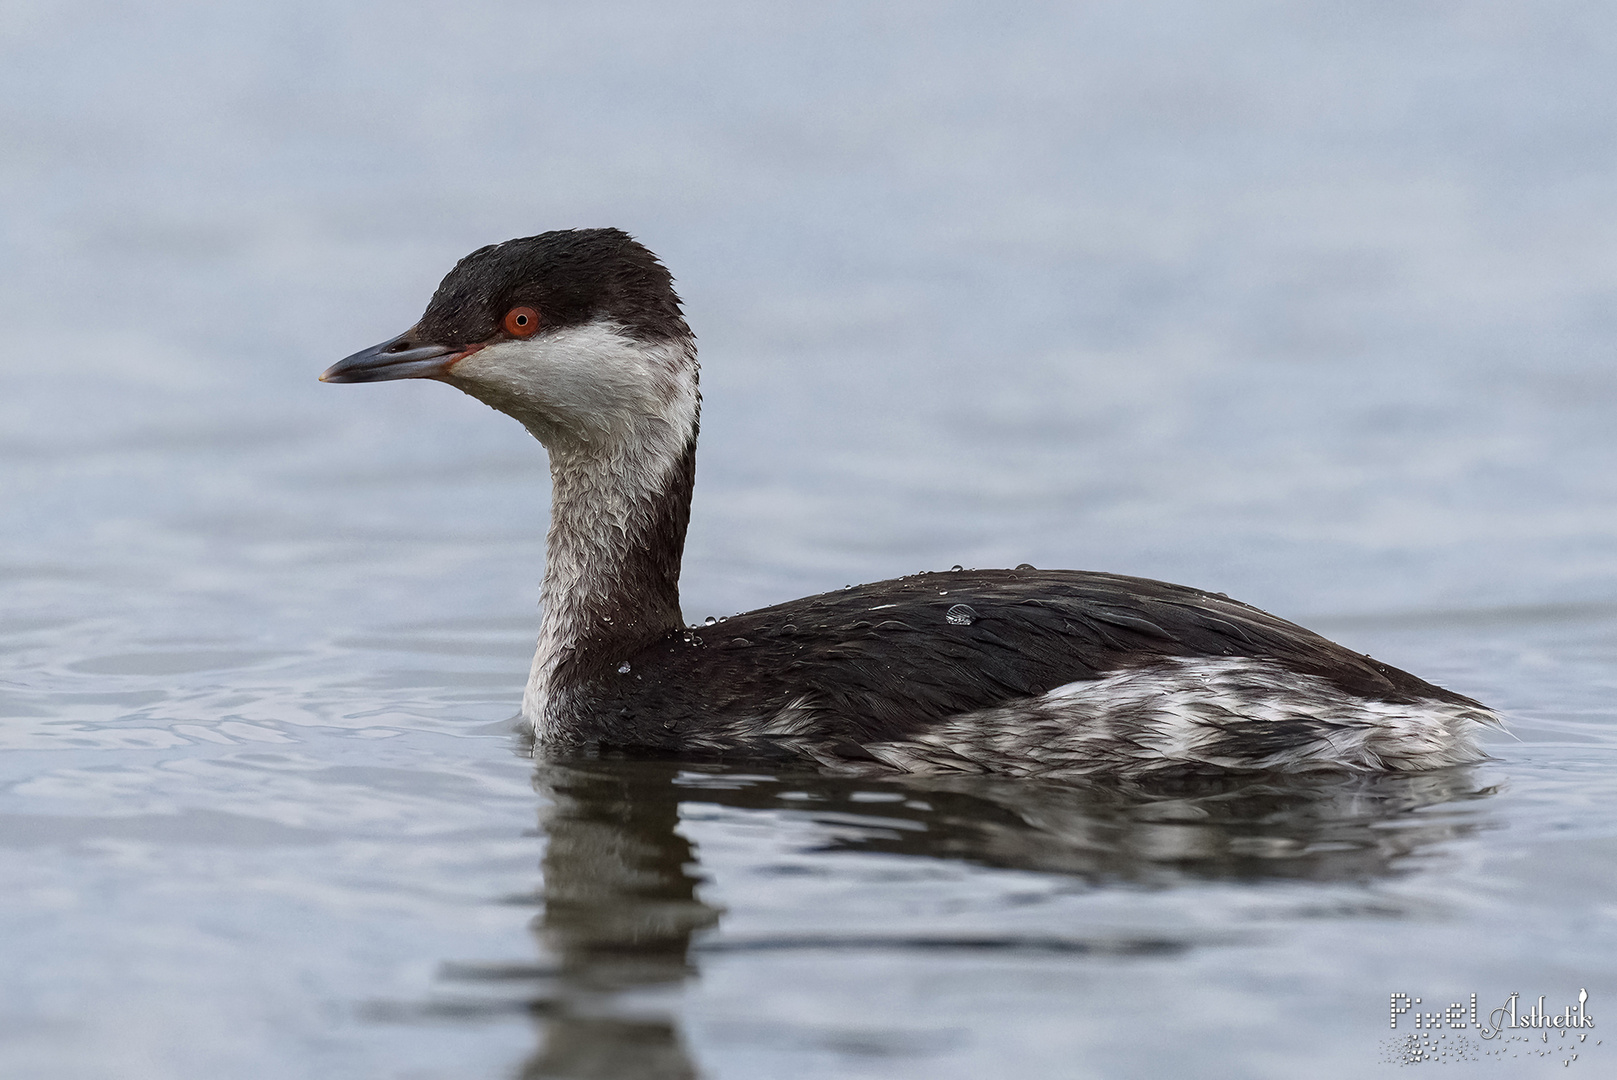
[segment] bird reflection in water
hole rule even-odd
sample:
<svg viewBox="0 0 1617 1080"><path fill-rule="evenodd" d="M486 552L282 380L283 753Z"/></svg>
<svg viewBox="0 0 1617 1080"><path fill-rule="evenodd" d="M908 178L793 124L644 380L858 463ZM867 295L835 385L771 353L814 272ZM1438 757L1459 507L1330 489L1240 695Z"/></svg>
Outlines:
<svg viewBox="0 0 1617 1080"><path fill-rule="evenodd" d="M1218 945L1200 930L1164 928L1128 941L1069 925L1048 937L861 934L857 927L832 937L783 930L778 937L737 939L717 932L722 913L699 897L699 853L679 829L681 803L698 802L737 811L768 810L835 825L815 832L811 850L820 854L878 852L1048 873L1095 888L1191 888L1210 881L1366 883L1416 871L1445 844L1490 825L1481 801L1494 793L1468 768L1402 775L1221 775L1141 782L1043 782L979 776L854 778L786 773L771 775L655 760L552 758L539 762L535 781L547 804L541 824L547 841L535 934L548 964L446 965L442 977L464 990L522 989L521 1007L539 1022L539 1045L518 1076L670 1079L700 1075L677 1022L680 987L698 976L703 953L857 950L982 951L1104 956L1161 955Z"/></svg>
<svg viewBox="0 0 1617 1080"><path fill-rule="evenodd" d="M536 1018L541 1028L540 1045L517 1076L673 1080L699 1075L682 1040L669 999L697 971L691 956L693 933L717 926L720 911L698 898L695 853L677 829L682 798L677 767L654 761L542 761L535 784L546 805L539 821L546 843L538 901L543 910L531 925L546 962L509 964L444 964L439 977L459 990L479 988L484 999L472 1000L457 992L430 1011L473 1015L519 1008Z"/></svg>

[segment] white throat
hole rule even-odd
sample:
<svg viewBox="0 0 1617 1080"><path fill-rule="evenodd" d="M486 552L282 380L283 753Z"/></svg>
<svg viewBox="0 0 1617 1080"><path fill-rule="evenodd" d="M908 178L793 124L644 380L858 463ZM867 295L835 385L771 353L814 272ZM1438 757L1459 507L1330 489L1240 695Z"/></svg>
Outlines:
<svg viewBox="0 0 1617 1080"><path fill-rule="evenodd" d="M543 611L539 640L523 702L523 713L542 741L555 731L564 702L558 688L558 669L589 641L659 633L678 625L677 574L688 509L691 454L697 430L700 401L694 343L689 340L649 342L633 338L612 322L600 321L482 348L455 365L450 380L476 397L520 420L550 451L552 500L541 601Z"/></svg>

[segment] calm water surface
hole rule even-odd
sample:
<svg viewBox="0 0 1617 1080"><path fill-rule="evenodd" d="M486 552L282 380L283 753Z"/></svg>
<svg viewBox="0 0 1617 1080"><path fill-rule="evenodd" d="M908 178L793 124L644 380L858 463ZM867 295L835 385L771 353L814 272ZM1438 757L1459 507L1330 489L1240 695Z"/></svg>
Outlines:
<svg viewBox="0 0 1617 1080"><path fill-rule="evenodd" d="M21 2L0 9L0 1051L4 1077L1360 1077L1405 1066L1450 1075L1613 1075L1617 1032L1617 203L1617 19L1601 4L1096 4L1083 7L830 6L786 17L748 5L288 4ZM547 490L544 454L511 422L439 385L318 386L319 369L410 324L453 259L483 243L561 226L629 227L672 265L703 347L704 442L684 593L690 619L952 563L1100 568L1221 589L1506 710L1513 724L1476 768L1413 777L1219 780L1151 786L911 778L856 780L675 762L536 758L512 725L533 642ZM1571 1036L1388 1027L1391 994L1498 1008L1513 993L1558 1013L1583 991L1596 1027Z"/></svg>

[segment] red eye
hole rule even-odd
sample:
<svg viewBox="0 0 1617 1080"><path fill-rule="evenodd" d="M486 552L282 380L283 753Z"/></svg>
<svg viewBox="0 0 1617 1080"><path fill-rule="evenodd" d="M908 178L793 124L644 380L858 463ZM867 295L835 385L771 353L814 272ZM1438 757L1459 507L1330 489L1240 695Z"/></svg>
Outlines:
<svg viewBox="0 0 1617 1080"><path fill-rule="evenodd" d="M521 338L532 336L539 329L540 319L538 311L530 306L517 306L508 311L503 320L503 328L511 335Z"/></svg>

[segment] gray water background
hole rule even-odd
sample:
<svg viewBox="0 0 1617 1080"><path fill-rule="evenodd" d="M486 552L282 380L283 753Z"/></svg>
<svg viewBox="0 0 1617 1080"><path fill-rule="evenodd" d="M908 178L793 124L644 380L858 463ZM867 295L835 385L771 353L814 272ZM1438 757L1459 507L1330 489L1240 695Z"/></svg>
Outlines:
<svg viewBox="0 0 1617 1080"><path fill-rule="evenodd" d="M1600 3L1242 3L667 5L101 3L8 0L0 14L0 1069L4 1077L1009 1076L1359 1077L1389 1068L1388 995L1496 1003L1513 991L1617 1019L1617 734L1611 695L1617 679L1617 15ZM703 440L683 595L690 620L924 568L1031 564L1113 570L1220 589L1504 709L1514 726L1482 767L1429 777L1152 791L975 780L853 782L752 770L533 760L511 729L534 636L548 480L542 451L512 422L439 385L320 386L319 369L410 324L452 260L481 244L561 226L629 228L671 265L703 348ZM1590 1041L1429 1068L1451 1075L1610 1075L1617 1053Z"/></svg>

